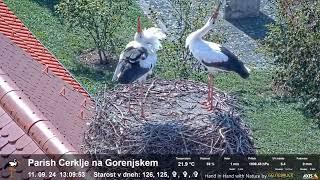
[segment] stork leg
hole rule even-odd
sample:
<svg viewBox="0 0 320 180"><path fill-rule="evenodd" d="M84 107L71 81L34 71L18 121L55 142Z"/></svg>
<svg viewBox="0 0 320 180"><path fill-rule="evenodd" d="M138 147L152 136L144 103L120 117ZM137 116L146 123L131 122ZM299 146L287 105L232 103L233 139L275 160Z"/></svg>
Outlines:
<svg viewBox="0 0 320 180"><path fill-rule="evenodd" d="M212 111L213 109L213 85L212 80L213 82L213 76L210 74L208 74L208 96L207 101L202 104L204 105L203 108L209 110L207 111Z"/></svg>
<svg viewBox="0 0 320 180"><path fill-rule="evenodd" d="M144 86L142 82L140 82L140 106L141 110L140 114L141 118L146 118L144 111L144 101L143 103L144 97L143 98L144 90Z"/></svg>
<svg viewBox="0 0 320 180"><path fill-rule="evenodd" d="M210 87L209 93L210 91L210 95L209 106L208 111L212 111L214 109L213 106L213 93L214 95L213 85L214 81L213 83L214 79L213 77L210 73L209 75Z"/></svg>
<svg viewBox="0 0 320 180"><path fill-rule="evenodd" d="M210 103L210 97L211 91L210 93L211 89L210 84L211 84L210 80L210 76L208 73L208 83L207 81L208 89L208 95L207 99L203 102L201 103L204 107L205 108L207 109Z"/></svg>

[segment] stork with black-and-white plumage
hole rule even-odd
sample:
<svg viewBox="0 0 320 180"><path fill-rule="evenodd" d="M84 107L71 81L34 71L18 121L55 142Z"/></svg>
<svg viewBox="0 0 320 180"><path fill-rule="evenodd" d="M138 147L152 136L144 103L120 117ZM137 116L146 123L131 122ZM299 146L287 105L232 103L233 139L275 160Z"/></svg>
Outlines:
<svg viewBox="0 0 320 180"><path fill-rule="evenodd" d="M134 37L134 40L128 43L123 51L120 56L119 61L113 76L112 80L122 84L130 84L134 82L139 82L141 85L140 90L141 100L142 102L143 88L143 82L146 81L148 75L151 75L154 67L155 67L157 60L157 52L161 47L160 40L164 39L166 36L159 28L153 27L146 29L142 30L141 24L140 17L138 17L137 31ZM141 117L145 117L143 106L141 101ZM129 112L130 110L130 102L129 104Z"/></svg>
<svg viewBox="0 0 320 180"><path fill-rule="evenodd" d="M207 102L204 102L205 106L209 110L213 110L213 89L212 84L213 78L212 73L219 71L232 71L238 74L243 78L248 78L250 73L250 69L245 66L243 62L239 60L239 58L226 48L219 44L203 40L203 36L204 36L212 29L218 15L222 3L220 0L218 7L203 27L191 33L186 39L186 48L188 48L194 57L203 65L204 65L208 72L208 97Z"/></svg>

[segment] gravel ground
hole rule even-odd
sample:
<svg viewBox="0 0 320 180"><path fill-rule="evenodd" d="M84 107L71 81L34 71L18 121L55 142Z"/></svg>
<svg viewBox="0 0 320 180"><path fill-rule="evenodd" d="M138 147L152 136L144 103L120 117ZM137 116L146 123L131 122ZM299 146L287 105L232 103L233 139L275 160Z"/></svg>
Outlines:
<svg viewBox="0 0 320 180"><path fill-rule="evenodd" d="M261 5L260 7L261 13L259 17L242 19L237 21L227 21L223 19L221 14L217 25L213 31L220 31L224 33L225 37L225 42L223 45L233 51L240 59L246 63L250 64L250 67L257 68L262 68L266 67L269 61L260 53L256 51L258 46L259 41L265 36L266 32L265 24L267 24L274 21L274 5L270 1L266 0L261 0ZM173 15L171 6L168 0L139 0L138 2L145 14L149 14L150 8L157 11L160 20L157 20L156 24L165 31L179 31L179 22Z"/></svg>

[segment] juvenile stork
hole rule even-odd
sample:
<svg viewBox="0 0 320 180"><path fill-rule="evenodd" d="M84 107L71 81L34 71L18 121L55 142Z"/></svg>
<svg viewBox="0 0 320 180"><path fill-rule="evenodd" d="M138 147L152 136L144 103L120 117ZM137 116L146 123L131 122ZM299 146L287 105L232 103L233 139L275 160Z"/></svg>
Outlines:
<svg viewBox="0 0 320 180"><path fill-rule="evenodd" d="M226 48L219 44L203 40L203 36L204 36L212 29L218 15L222 3L220 2L217 9L213 13L205 25L201 28L192 33L186 38L186 42L185 46L189 49L192 54L201 64L205 66L205 67L208 72L208 96L207 101L203 103L209 111L213 110L213 86L212 88L213 75L212 74L217 71L232 71L238 74L243 78L248 78L250 71L239 58Z"/></svg>
<svg viewBox="0 0 320 180"><path fill-rule="evenodd" d="M140 97L141 113L141 117L145 118L144 110L142 102L143 90L143 82L146 81L147 76L152 74L152 71L156 64L157 58L156 52L161 48L160 40L164 39L167 36L158 28L153 27L146 29L142 30L140 19L140 17L138 17L137 31L134 37L134 40L128 43L123 51L120 56L119 61L113 76L112 80L122 84L129 84L136 82L140 82ZM129 101L129 112L131 112L131 107ZM131 86L129 85L129 91L131 91Z"/></svg>

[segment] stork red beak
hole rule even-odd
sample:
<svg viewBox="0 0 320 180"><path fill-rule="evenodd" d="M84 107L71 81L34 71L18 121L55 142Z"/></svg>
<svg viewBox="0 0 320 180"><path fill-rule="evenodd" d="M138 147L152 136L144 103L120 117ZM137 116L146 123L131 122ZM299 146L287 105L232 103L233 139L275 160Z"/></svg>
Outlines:
<svg viewBox="0 0 320 180"><path fill-rule="evenodd" d="M216 9L213 13L210 19L211 19L215 20L219 14L219 11L222 4L222 2L220 1L217 8Z"/></svg>
<svg viewBox="0 0 320 180"><path fill-rule="evenodd" d="M139 15L138 19L137 32L140 33L142 32L141 24L140 17Z"/></svg>

